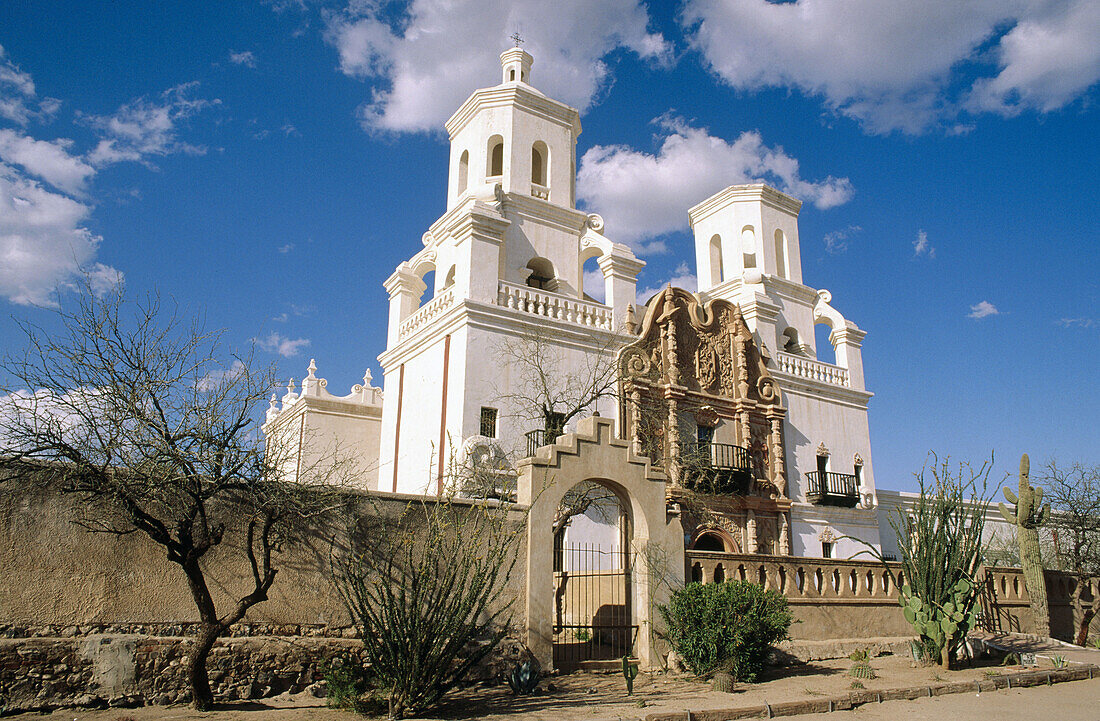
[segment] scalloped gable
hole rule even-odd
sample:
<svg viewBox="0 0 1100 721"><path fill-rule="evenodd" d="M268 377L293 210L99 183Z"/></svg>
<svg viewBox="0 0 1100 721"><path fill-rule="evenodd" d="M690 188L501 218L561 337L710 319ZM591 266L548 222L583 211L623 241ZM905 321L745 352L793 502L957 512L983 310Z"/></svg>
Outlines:
<svg viewBox="0 0 1100 721"><path fill-rule="evenodd" d="M601 468L598 459L593 457L592 450L581 446L595 446L608 449L604 453L617 453L624 456L627 464L644 466L644 475L647 480L666 482L666 476L663 470L652 465L649 458L639 455L634 452L630 441L616 437L614 430L614 423L611 419L593 416L582 419L578 422L578 431L560 436L554 444L540 447L534 456L520 460L517 468L531 466L561 468L565 457L581 460L588 466L595 470Z"/></svg>

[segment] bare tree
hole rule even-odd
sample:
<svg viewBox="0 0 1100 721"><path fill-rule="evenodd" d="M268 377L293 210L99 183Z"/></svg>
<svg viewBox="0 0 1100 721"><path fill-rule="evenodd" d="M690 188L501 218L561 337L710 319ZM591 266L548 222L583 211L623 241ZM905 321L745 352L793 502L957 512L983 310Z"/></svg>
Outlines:
<svg viewBox="0 0 1100 721"><path fill-rule="evenodd" d="M512 386L500 396L515 417L542 425L551 443L570 421L584 412L595 410L598 400L617 396L617 375L615 353L622 343L620 338L609 334L593 350L570 357L564 352L562 344L555 341L547 329L536 328L503 344L500 348L501 361L509 366L513 374Z"/></svg>
<svg viewBox="0 0 1100 721"><path fill-rule="evenodd" d="M321 487L281 482L278 469L284 466L280 448L264 447L255 414L273 384L272 368L255 369L250 355L219 362L221 332L205 332L200 325L166 312L156 297L127 303L120 289L102 299L86 291L73 309L57 311L58 331L22 323L28 344L22 354L6 358L2 367L13 381L0 388L8 397L0 415L0 453L7 483L47 482L55 490L78 498L76 522L91 532L120 535L139 533L163 547L168 560L181 568L198 612L198 632L187 661L194 708L206 710L214 703L205 663L214 643L268 595L277 574L276 555L306 520L338 501ZM205 574L211 550L240 533L240 549L248 569L246 591L227 608L217 609Z"/></svg>
<svg viewBox="0 0 1100 721"><path fill-rule="evenodd" d="M1076 576L1072 598L1075 615L1079 620L1076 632L1076 643L1082 646L1086 642L1091 621L1100 611L1100 515L1100 466L1090 466L1077 462L1065 467L1052 460L1044 466L1041 479L1046 489L1046 498L1051 504L1049 565ZM1083 597L1091 587L1093 593L1088 601Z"/></svg>

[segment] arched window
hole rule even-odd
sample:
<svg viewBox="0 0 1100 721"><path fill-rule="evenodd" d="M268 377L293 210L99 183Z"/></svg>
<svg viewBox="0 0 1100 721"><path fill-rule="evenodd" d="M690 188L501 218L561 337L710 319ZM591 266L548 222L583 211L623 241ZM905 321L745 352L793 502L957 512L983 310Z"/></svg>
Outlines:
<svg viewBox="0 0 1100 721"><path fill-rule="evenodd" d="M488 152L487 177L500 177L503 173L504 147L504 139L499 135L494 135L489 139L488 146Z"/></svg>
<svg viewBox="0 0 1100 721"><path fill-rule="evenodd" d="M832 342L832 327L830 323L822 321L818 321L815 325L816 360L835 365L836 363L836 349Z"/></svg>
<svg viewBox="0 0 1100 721"><path fill-rule="evenodd" d="M547 170L548 150L546 144L541 141L537 141L532 147L531 183L544 186L547 185Z"/></svg>
<svg viewBox="0 0 1100 721"><path fill-rule="evenodd" d="M459 160L457 184L457 189L458 195L466 191L468 184L469 158L469 150L464 150L461 155Z"/></svg>
<svg viewBox="0 0 1100 721"><path fill-rule="evenodd" d="M725 278L722 255L721 240L720 235L716 234L711 238L709 247L711 274L711 286L720 284Z"/></svg>
<svg viewBox="0 0 1100 721"><path fill-rule="evenodd" d="M583 299L603 303L605 299L605 279L599 267L597 255L593 255L583 259L581 270Z"/></svg>
<svg viewBox="0 0 1100 721"><path fill-rule="evenodd" d="M554 267L548 259L540 257L535 257L526 266L531 272L527 279L527 285L531 287L546 290L553 290L555 275Z"/></svg>
<svg viewBox="0 0 1100 721"><path fill-rule="evenodd" d="M755 232L753 226L745 226L742 230L741 242L743 257L743 268L750 269L756 268L756 249Z"/></svg>
<svg viewBox="0 0 1100 721"><path fill-rule="evenodd" d="M512 69L509 72L509 80L511 81L515 81L515 71L516 70Z"/></svg>
<svg viewBox="0 0 1100 721"><path fill-rule="evenodd" d="M788 279L788 260L787 256L788 252L786 239L783 231L777 229L774 235L777 275Z"/></svg>
<svg viewBox="0 0 1100 721"><path fill-rule="evenodd" d="M708 551L714 551L723 552L727 550L721 537L716 533L705 532L698 537L692 546L693 550Z"/></svg>

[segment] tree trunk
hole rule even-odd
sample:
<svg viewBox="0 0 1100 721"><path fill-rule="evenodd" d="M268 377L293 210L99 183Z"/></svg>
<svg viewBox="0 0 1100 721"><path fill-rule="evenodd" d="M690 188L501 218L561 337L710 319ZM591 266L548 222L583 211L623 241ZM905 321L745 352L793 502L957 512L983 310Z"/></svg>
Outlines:
<svg viewBox="0 0 1100 721"><path fill-rule="evenodd" d="M212 709L214 701L207 669L207 660L213 646L223 631L219 623L202 623L189 656L187 670L188 678L192 691L192 707L199 711L208 711Z"/></svg>
<svg viewBox="0 0 1100 721"><path fill-rule="evenodd" d="M1090 624L1096 614L1096 608L1094 603L1094 606L1086 609L1082 609L1082 614L1075 643L1079 646L1085 646L1088 641L1088 635Z"/></svg>
<svg viewBox="0 0 1100 721"><path fill-rule="evenodd" d="M1096 612L1099 599L1094 596L1094 602L1087 607L1082 598L1085 589L1092 584L1092 579L1080 572L1074 580L1074 589L1071 595L1071 606L1073 617L1077 624L1074 642L1079 646L1086 646L1089 627Z"/></svg>

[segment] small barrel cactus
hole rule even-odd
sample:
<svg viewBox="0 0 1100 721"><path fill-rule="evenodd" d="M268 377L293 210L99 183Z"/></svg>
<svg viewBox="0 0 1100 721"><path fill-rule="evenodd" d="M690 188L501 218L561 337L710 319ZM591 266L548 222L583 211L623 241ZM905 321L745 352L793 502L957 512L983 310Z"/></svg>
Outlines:
<svg viewBox="0 0 1100 721"><path fill-rule="evenodd" d="M854 678L863 679L873 679L877 677L872 667L868 661L864 660L862 661L858 661L848 670L848 675Z"/></svg>
<svg viewBox="0 0 1100 721"><path fill-rule="evenodd" d="M713 674L711 684L714 691L726 693L733 693L735 689L735 678L731 673L724 671L718 671Z"/></svg>

